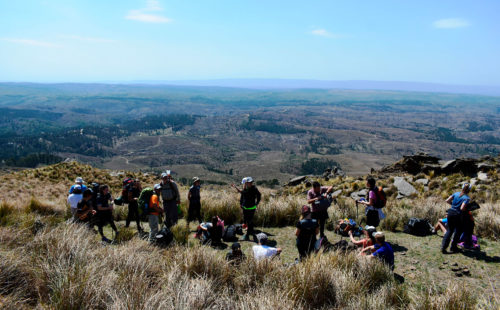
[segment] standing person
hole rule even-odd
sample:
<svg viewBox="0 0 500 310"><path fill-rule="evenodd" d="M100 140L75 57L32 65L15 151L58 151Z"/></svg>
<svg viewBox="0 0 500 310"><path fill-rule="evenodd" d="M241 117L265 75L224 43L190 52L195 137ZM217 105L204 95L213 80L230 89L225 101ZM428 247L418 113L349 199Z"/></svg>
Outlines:
<svg viewBox="0 0 500 310"><path fill-rule="evenodd" d="M197 220L200 225L202 221L201 212L201 205L200 186L201 180L197 177L193 177L193 183L189 190L188 195L189 207L188 211L187 224L188 226L191 221Z"/></svg>
<svg viewBox="0 0 500 310"><path fill-rule="evenodd" d="M79 185L74 185L67 199L67 201L70 206L71 213L73 222L75 219L76 221L76 215L79 201L83 199L83 194L82 187Z"/></svg>
<svg viewBox="0 0 500 310"><path fill-rule="evenodd" d="M96 203L97 208L98 226L99 233L102 237L102 241L107 242L112 242L104 236L103 229L104 225L109 223L111 227L115 233L115 239L118 234L118 231L114 222L113 215L113 199L111 194L109 191L109 185L101 185L99 188L99 192L97 196Z"/></svg>
<svg viewBox="0 0 500 310"><path fill-rule="evenodd" d="M365 205L366 225L372 226L376 228L379 224L381 219L385 218L385 216L380 208L376 208L378 201L378 190L375 179L369 176L367 179L366 185L369 190L368 196L368 200L362 198L356 202Z"/></svg>
<svg viewBox="0 0 500 310"><path fill-rule="evenodd" d="M143 230L140 223L140 219L138 207L138 199L142 190L141 184L139 180L134 180L130 187L127 188L128 202L128 214L126 219L126 223L125 227L129 227L131 220L135 220L138 232L142 233Z"/></svg>
<svg viewBox="0 0 500 310"><path fill-rule="evenodd" d="M319 182L315 181L312 185L313 187L308 191L307 195L308 203L311 204L312 213L311 214L312 218L317 220L319 224L320 228L320 238L325 237L324 231L326 220L329 218L327 208L323 208L321 204L327 203L327 199L326 195L332 191L334 187L321 186Z"/></svg>
<svg viewBox="0 0 500 310"><path fill-rule="evenodd" d="M257 187L253 185L253 180L251 177L247 177L242 180L243 189L241 190L236 186L233 183L232 186L234 188L241 194L240 199L240 205L243 211L243 221L247 226L247 232L242 240L249 241L249 236L252 235L255 241L256 238L254 230L254 224L253 220L257 207L261 200L261 194Z"/></svg>
<svg viewBox="0 0 500 310"><path fill-rule="evenodd" d="M80 186L82 194L87 188L87 186L83 184L85 183L84 181L81 177L77 177L75 180L75 184L71 186L69 190L69 194L72 194L74 189L76 186Z"/></svg>
<svg viewBox="0 0 500 310"><path fill-rule="evenodd" d="M156 236L159 230L159 219L161 215L165 212L160 206L159 198L161 193L161 184L154 184L154 192L150 198L148 210L149 210L148 214L149 228L150 226L149 241L154 243L156 240Z"/></svg>
<svg viewBox="0 0 500 310"><path fill-rule="evenodd" d="M301 219L297 222L295 236L296 234L296 244L299 254L301 260L307 256L314 251L315 247L316 240L316 236L319 232L319 225L316 219L312 219L311 214L311 210L309 206L303 205L301 212Z"/></svg>
<svg viewBox="0 0 500 310"><path fill-rule="evenodd" d="M467 195L470 190L470 184L468 183L463 184L461 192L457 192L451 195L446 201L447 203L451 205L451 208L447 210L448 228L443 238L441 248L441 252L444 254L448 254L447 249L451 240L451 245L450 250L453 252L459 252L459 248L457 246L458 242L463 231L462 217L467 213L467 205L470 201L470 197Z"/></svg>
<svg viewBox="0 0 500 310"><path fill-rule="evenodd" d="M169 227L173 226L177 223L178 219L178 206L181 202L180 200L180 196L177 184L173 181L170 170L166 170L168 171L161 175L162 180L160 184L161 186L161 194L163 202L163 206L165 215L165 224Z"/></svg>

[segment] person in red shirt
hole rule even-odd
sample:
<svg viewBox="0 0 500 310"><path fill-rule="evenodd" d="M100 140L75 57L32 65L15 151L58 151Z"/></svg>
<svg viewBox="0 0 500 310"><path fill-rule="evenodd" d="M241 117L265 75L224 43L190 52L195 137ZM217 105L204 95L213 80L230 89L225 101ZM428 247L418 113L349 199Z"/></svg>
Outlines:
<svg viewBox="0 0 500 310"><path fill-rule="evenodd" d="M161 185L157 183L154 187L154 193L151 197L149 203L149 212L148 217L150 229L149 238L149 242L154 242L158 233L159 223L159 218L161 214L165 211L160 206L159 198L161 191Z"/></svg>
<svg viewBox="0 0 500 310"><path fill-rule="evenodd" d="M357 241L354 239L352 231L349 231L348 233L352 243L359 247L361 247L361 251L368 247L373 245L376 243L374 238L373 233L376 232L376 228L372 226L366 226L364 230L363 228L363 233L365 234L365 238L361 239Z"/></svg>

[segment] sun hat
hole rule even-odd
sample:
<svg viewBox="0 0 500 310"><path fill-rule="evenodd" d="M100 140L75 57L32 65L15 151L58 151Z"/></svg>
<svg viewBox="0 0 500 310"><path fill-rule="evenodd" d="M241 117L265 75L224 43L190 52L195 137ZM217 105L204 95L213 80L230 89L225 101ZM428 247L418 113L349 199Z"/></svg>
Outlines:
<svg viewBox="0 0 500 310"><path fill-rule="evenodd" d="M194 184L195 182L200 181L200 178L198 177L193 177L192 183Z"/></svg>
<svg viewBox="0 0 500 310"><path fill-rule="evenodd" d="M75 183L84 183L84 181L81 177L77 177L75 180Z"/></svg>
<svg viewBox="0 0 500 310"><path fill-rule="evenodd" d="M246 182L248 183L252 183L253 182L253 178L251 177L247 177L246 180L247 178Z"/></svg>

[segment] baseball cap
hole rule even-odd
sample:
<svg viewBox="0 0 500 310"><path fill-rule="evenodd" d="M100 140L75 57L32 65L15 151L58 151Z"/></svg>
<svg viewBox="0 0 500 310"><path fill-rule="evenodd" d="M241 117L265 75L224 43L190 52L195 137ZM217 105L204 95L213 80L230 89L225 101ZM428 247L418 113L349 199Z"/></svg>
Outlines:
<svg viewBox="0 0 500 310"><path fill-rule="evenodd" d="M84 183L84 181L81 177L77 177L75 180L75 183Z"/></svg>
<svg viewBox="0 0 500 310"><path fill-rule="evenodd" d="M250 183L254 181L253 180L252 177L247 177L246 180L247 178L246 182Z"/></svg>
<svg viewBox="0 0 500 310"><path fill-rule="evenodd" d="M375 227L374 226L366 225L364 228L364 230L368 231L369 230L375 230Z"/></svg>
<svg viewBox="0 0 500 310"><path fill-rule="evenodd" d="M241 184L245 184L247 182L247 178L246 177L242 179Z"/></svg>
<svg viewBox="0 0 500 310"><path fill-rule="evenodd" d="M201 178L195 177L194 177L192 181L192 183L194 183L201 180L199 179Z"/></svg>
<svg viewBox="0 0 500 310"><path fill-rule="evenodd" d="M256 235L257 238L259 242L266 241L267 241L268 237L265 233L260 233Z"/></svg>
<svg viewBox="0 0 500 310"><path fill-rule="evenodd" d="M155 190L160 189L161 189L161 185L159 184L155 184L154 187Z"/></svg>
<svg viewBox="0 0 500 310"><path fill-rule="evenodd" d="M462 190L469 189L470 187L470 183L464 183L462 186Z"/></svg>

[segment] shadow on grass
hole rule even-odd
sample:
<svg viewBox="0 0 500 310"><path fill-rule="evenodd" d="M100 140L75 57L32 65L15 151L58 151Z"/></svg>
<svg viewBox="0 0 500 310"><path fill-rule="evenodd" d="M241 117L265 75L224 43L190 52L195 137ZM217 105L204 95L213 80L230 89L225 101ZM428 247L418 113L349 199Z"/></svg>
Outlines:
<svg viewBox="0 0 500 310"><path fill-rule="evenodd" d="M394 275L394 278L398 283L403 284L405 282L405 278L402 276L396 273L392 274Z"/></svg>
<svg viewBox="0 0 500 310"><path fill-rule="evenodd" d="M483 251L478 251L466 250L462 252L463 255L471 258L475 258L475 259L484 261L488 263L492 262L495 263L500 263L500 257L498 256L489 256Z"/></svg>
<svg viewBox="0 0 500 310"><path fill-rule="evenodd" d="M390 242L390 244L394 252L404 252L408 251L408 248L405 247L397 244L395 243Z"/></svg>

